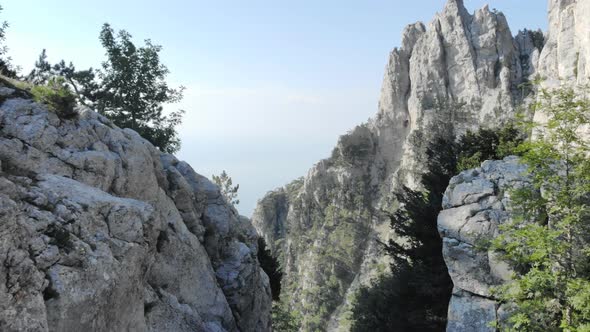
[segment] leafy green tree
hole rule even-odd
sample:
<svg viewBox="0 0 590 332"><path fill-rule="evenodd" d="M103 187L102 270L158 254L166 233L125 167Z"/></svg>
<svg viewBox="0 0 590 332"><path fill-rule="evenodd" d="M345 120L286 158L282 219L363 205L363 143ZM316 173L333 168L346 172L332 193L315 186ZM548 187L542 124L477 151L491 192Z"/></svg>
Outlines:
<svg viewBox="0 0 590 332"><path fill-rule="evenodd" d="M590 123L590 101L587 97L587 89L558 88L553 90L541 89L537 101L533 106L534 112L542 112L548 117L545 123L526 122L527 128L538 132L538 138L521 143L522 161L528 165L530 173L530 185L513 189L510 193L515 216L512 221L500 226L501 235L493 241L492 246L514 269L513 281L495 289L495 296L510 306L507 319L499 323L501 330L514 331L590 331L590 169L588 139L583 133Z"/></svg>
<svg viewBox="0 0 590 332"><path fill-rule="evenodd" d="M109 24L105 24L100 34L101 45L105 48L107 58L98 74L101 83L100 88L95 97L95 107L121 127L131 128L150 141L162 150L171 153L179 149L180 143L175 127L180 124L184 111L178 110L166 115L163 110L163 104L179 102L183 96L184 87L174 89L169 87L165 79L169 72L166 66L161 63L159 55L162 46L153 44L149 39L145 41L145 46L139 48L131 41L132 36L123 29L116 34Z"/></svg>
<svg viewBox="0 0 590 332"><path fill-rule="evenodd" d="M173 153L179 149L180 142L176 128L181 123L184 110L179 110L168 113L164 112L164 105L182 101L184 87L170 88L165 80L170 71L160 61L159 54L162 48L146 39L144 47L137 47L131 40L132 36L123 29L117 33L106 23L101 31L99 40L106 51L106 58L100 69L77 70L72 62L67 64L64 60L54 65L48 63L46 51L43 50L32 71L26 78L34 84L46 84L52 77L64 77L66 84L78 95L78 102L92 107L110 119L119 127L133 129L164 152Z"/></svg>
<svg viewBox="0 0 590 332"><path fill-rule="evenodd" d="M234 186L231 178L224 169L220 175L212 175L213 182L218 185L222 193L226 199L230 204L235 205L239 204L238 193L239 188L239 184Z"/></svg>

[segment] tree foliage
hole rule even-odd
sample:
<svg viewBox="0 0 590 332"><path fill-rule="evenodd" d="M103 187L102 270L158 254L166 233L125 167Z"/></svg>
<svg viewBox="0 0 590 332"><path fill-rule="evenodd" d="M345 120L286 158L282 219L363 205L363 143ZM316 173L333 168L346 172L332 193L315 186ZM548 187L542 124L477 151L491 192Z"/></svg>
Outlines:
<svg viewBox="0 0 590 332"><path fill-rule="evenodd" d="M297 312L291 310L282 302L273 302L272 309L272 316L271 318L273 331L282 332L298 332L300 328L301 324L301 318Z"/></svg>
<svg viewBox="0 0 590 332"><path fill-rule="evenodd" d="M129 33L122 29L117 33L106 23L100 33L100 41L106 52L106 58L100 69L77 70L72 62L67 63L63 60L53 66L48 62L46 51L42 51L33 69L27 78L32 83L41 85L46 84L52 77L63 77L66 83L76 94L80 103L92 107L110 119L119 127L133 129L161 150L170 153L176 152L181 145L175 128L182 122L183 110L164 112L164 105L179 102L183 96L184 87L174 88L169 87L165 79L169 73L167 67L161 63L159 55L162 48L149 40L145 40L145 46L137 47L133 42Z"/></svg>
<svg viewBox="0 0 590 332"><path fill-rule="evenodd" d="M290 309L285 299L281 300L281 280L283 275L277 258L273 256L270 250L266 248L266 242L261 236L258 240L258 252L257 256L261 267L269 278L270 285L273 303L271 315L272 327L274 331L289 332L295 332L299 331L302 321L299 313Z"/></svg>
<svg viewBox="0 0 590 332"><path fill-rule="evenodd" d="M46 49L43 49L36 62L34 67L30 73L26 77L27 81L37 85L45 84L51 77L55 76L52 70L52 65L48 62L47 57Z"/></svg>
<svg viewBox="0 0 590 332"><path fill-rule="evenodd" d="M442 242L437 229L437 219L444 191L456 166L455 144L443 139L437 139L427 151L429 159L428 171L421 180L426 190L422 192L405 187L395 196L400 206L391 217L391 229L404 240L403 242L389 241L385 248L392 260L391 269L393 274L381 276L371 288L362 288L357 295L353 311L353 322L352 331L441 331L445 329L448 302L451 294L452 283L442 256Z"/></svg>
<svg viewBox="0 0 590 332"><path fill-rule="evenodd" d="M67 64L63 59L55 65L51 65L47 58L47 51L43 49L37 60L33 69L26 77L27 81L37 85L43 85L48 83L52 78L62 78L71 90L75 92L78 102L84 105L93 106L93 101L96 101L100 86L96 79L96 71L91 68L84 70L77 70L72 62Z"/></svg>
<svg viewBox="0 0 590 332"><path fill-rule="evenodd" d="M180 142L174 127L180 124L184 111L178 110L166 115L163 111L163 104L179 102L182 98L184 87L176 89L170 88L165 80L169 72L166 66L161 63L159 55L162 46L153 44L149 39L145 41L145 46L139 48L131 41L132 36L123 29L116 34L109 24L105 24L100 34L101 45L105 48L107 58L98 74L101 82L101 86L95 97L95 107L121 127L131 128L166 152L174 152L178 150Z"/></svg>
<svg viewBox="0 0 590 332"><path fill-rule="evenodd" d="M476 132L468 132L457 140L443 137L435 138L426 149L427 171L422 177L423 190L418 191L405 187L394 195L400 206L391 217L390 228L404 241L390 241L385 246L386 253L392 258L391 275L382 276L370 287L362 287L358 293L353 308L353 331L444 331L446 324L448 303L451 295L452 283L442 256L442 242L437 229L437 218L442 206L442 197L452 176L470 163L471 167L477 167L483 160L501 158L515 152L516 147L523 138L522 132L510 125L497 129L481 129Z"/></svg>
<svg viewBox="0 0 590 332"><path fill-rule="evenodd" d="M520 130L512 124L509 124L497 130L483 128L475 132L469 131L459 139L458 145L461 151L459 152L457 164L457 170L460 171L477 167L485 160L500 160L507 156L519 154L516 147L524 141L524 136Z"/></svg>
<svg viewBox="0 0 590 332"><path fill-rule="evenodd" d="M212 175L213 182L218 185L223 195L230 204L235 205L239 204L238 193L239 188L239 184L234 186L231 178L224 169L220 175Z"/></svg>
<svg viewBox="0 0 590 332"><path fill-rule="evenodd" d="M11 58L7 56L8 49L5 44L6 36L6 32L9 26L8 22L2 21L0 24L0 74L8 77L15 78L17 75L17 69L12 66L11 62ZM0 13L4 9L0 6Z"/></svg>
<svg viewBox="0 0 590 332"><path fill-rule="evenodd" d="M513 281L495 289L495 295L512 308L507 319L499 324L503 331L590 331L590 196L590 169L588 141L583 132L590 123L590 100L586 97L587 88L574 89L562 87L554 90L540 89L538 102L533 105L534 112L541 112L547 116L547 121L543 123L525 122L525 126L538 132L538 138L522 143L519 148L523 162L529 166L531 185L512 189L510 196L515 216L512 221L500 226L501 235L493 241L492 246L514 269Z"/></svg>

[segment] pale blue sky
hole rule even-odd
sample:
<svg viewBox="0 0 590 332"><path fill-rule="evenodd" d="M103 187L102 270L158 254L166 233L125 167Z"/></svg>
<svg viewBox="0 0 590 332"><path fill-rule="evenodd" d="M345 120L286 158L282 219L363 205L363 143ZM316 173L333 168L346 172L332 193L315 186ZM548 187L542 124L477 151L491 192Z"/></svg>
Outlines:
<svg viewBox="0 0 590 332"><path fill-rule="evenodd" d="M15 63L29 70L43 47L47 49L50 61L71 60L80 68L99 65L104 56L97 38L101 25L107 21L116 29L127 29L138 44L146 37L163 46L162 59L171 71L170 82L188 87L181 107L188 112L180 130L183 146L178 156L192 165L198 173L208 176L226 170L240 186L240 213L250 216L258 199L267 192L305 174L315 162L328 156L339 136L375 114L383 72L390 50L399 44L403 26L416 21L428 22L444 6L445 0L370 0L360 1L304 0L196 1L114 0L92 1L54 0L50 1L4 0L2 17L11 23L6 40ZM514 35L521 28L546 28L546 0L464 0L470 12L487 4L506 13Z"/></svg>

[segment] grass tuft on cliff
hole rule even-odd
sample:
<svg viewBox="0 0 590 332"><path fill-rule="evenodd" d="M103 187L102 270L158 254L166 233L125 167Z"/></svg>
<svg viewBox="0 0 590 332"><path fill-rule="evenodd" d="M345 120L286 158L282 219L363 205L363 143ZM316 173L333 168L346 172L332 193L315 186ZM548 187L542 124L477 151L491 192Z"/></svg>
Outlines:
<svg viewBox="0 0 590 332"><path fill-rule="evenodd" d="M62 118L71 118L76 116L77 112L75 111L76 101L76 95L74 94L66 83L64 77L55 77L50 79L46 85L34 85L30 90L34 100L39 103L42 103L48 106L48 108Z"/></svg>

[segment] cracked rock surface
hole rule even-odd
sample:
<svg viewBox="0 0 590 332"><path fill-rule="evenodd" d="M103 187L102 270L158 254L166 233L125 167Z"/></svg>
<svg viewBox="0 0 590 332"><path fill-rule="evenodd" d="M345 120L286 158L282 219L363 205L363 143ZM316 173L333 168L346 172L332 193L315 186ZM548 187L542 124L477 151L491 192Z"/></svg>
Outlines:
<svg viewBox="0 0 590 332"><path fill-rule="evenodd" d="M89 109L80 108L75 119L64 119L10 87L1 87L0 116L0 331L270 331L270 314L271 300L268 279L257 262L256 234L248 219L239 216L236 210L224 200L217 187L174 156L162 153L132 130L118 128L105 118Z"/></svg>
<svg viewBox="0 0 590 332"><path fill-rule="evenodd" d="M495 321L500 314L501 308L489 292L493 286L498 285L510 278L511 272L507 264L499 260L493 252L484 250L477 246L483 240L490 240L498 235L498 226L511 219L510 200L510 188L518 188L528 183L525 173L527 169L516 157L508 157L501 161L486 161L478 168L462 172L451 180L443 198L443 208L438 218L438 228L443 241L443 255L454 285L453 293L449 306L447 331L461 332L496 331L487 324Z"/></svg>

